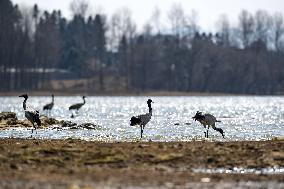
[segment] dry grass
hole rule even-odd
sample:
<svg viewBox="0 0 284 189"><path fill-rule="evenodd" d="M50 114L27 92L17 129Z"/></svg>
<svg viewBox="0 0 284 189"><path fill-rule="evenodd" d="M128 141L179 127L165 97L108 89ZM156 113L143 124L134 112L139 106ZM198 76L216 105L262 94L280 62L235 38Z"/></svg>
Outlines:
<svg viewBox="0 0 284 189"><path fill-rule="evenodd" d="M99 183L103 185L117 186L122 184L126 186L163 186L168 179L176 184L183 185L189 181L194 182L198 182L203 178L209 177L211 182L220 182L261 181L265 182L272 181L279 183L284 183L284 178L282 174L268 175L242 174L215 174L193 173L192 168L231 168L235 167L248 168L284 167L284 141L236 142L188 142L156 143L152 142L146 143L137 142L131 143L109 143L89 142L77 140L32 140L10 139L0 139L0 178L10 181L16 178L19 181L25 181L33 183L33 186L37 186L40 182L48 183L54 186L58 183L68 186L72 185L75 180L81 183Z"/></svg>

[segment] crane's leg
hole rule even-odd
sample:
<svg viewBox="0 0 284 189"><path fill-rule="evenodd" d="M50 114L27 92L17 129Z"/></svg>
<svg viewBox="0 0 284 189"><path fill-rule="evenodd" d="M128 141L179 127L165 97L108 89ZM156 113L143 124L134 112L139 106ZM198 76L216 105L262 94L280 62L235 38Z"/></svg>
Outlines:
<svg viewBox="0 0 284 189"><path fill-rule="evenodd" d="M32 125L31 139L33 135L34 126L34 123L32 122L33 127Z"/></svg>
<svg viewBox="0 0 284 189"><path fill-rule="evenodd" d="M208 125L207 132L207 138L209 138L208 131L209 133L209 127Z"/></svg>
<svg viewBox="0 0 284 189"><path fill-rule="evenodd" d="M205 134L207 134L207 138L209 138L208 131L209 133L209 129L207 129L207 133Z"/></svg>
<svg viewBox="0 0 284 189"><path fill-rule="evenodd" d="M206 131L204 131L205 137L206 138L207 138ZM202 124L205 129L206 129L206 125Z"/></svg>
<svg viewBox="0 0 284 189"><path fill-rule="evenodd" d="M38 128L34 127L36 133L35 133L37 136L37 129Z"/></svg>
<svg viewBox="0 0 284 189"><path fill-rule="evenodd" d="M72 111L71 112L71 118L74 118L74 115Z"/></svg>
<svg viewBox="0 0 284 189"><path fill-rule="evenodd" d="M143 125L140 125L141 133L141 140L143 136Z"/></svg>

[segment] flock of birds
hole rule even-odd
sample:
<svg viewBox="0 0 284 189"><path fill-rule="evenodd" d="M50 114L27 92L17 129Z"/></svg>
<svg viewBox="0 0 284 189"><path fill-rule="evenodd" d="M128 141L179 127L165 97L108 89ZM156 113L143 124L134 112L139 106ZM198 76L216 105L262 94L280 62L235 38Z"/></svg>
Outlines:
<svg viewBox="0 0 284 189"><path fill-rule="evenodd" d="M217 131L221 134L223 138L225 137L224 132L221 128L216 128L215 124L220 121L215 118L212 114L204 114L198 111L192 119L199 122L203 125L205 129L207 129L204 133L206 138L208 138L208 132L211 126L215 131ZM152 108L151 104L154 103L151 99L147 99L147 103L149 111L148 113L135 116L131 117L130 121L130 125L133 126L140 126L140 136L142 139L143 135L143 132L147 123L151 120L152 114ZM32 108L26 106L27 98L28 100L28 94L24 94L19 96L24 98L23 104L23 108L25 113L25 117L33 124L32 133L33 135L33 130L34 130L41 126L40 116L39 111ZM79 110L86 102L85 99L87 97L83 96L83 101L82 103L78 103L70 106L69 109L71 111L75 110L77 114ZM43 108L49 115L54 105L54 96L52 93L52 102L48 104L46 104ZM71 117L72 119L74 116L73 111Z"/></svg>

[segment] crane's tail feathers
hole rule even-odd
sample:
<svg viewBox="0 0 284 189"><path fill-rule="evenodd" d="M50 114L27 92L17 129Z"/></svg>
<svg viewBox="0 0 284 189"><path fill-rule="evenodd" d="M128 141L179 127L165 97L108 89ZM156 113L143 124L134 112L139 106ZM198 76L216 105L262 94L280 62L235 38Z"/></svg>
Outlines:
<svg viewBox="0 0 284 189"><path fill-rule="evenodd" d="M141 123L141 119L138 118L133 116L130 121L130 125L132 126L137 125Z"/></svg>
<svg viewBox="0 0 284 189"><path fill-rule="evenodd" d="M219 132L220 132L223 137L224 139L225 137L223 129L219 128L212 128L215 130Z"/></svg>
<svg viewBox="0 0 284 189"><path fill-rule="evenodd" d="M41 126L41 123L40 119L38 119L34 122L36 122L38 126Z"/></svg>

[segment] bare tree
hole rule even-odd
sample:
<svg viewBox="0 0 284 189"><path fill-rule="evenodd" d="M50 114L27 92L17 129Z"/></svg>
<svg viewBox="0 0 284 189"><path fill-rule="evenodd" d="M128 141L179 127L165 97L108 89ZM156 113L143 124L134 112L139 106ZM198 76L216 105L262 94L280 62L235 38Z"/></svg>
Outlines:
<svg viewBox="0 0 284 189"><path fill-rule="evenodd" d="M240 13L239 18L239 26L241 35L241 39L243 47L246 48L253 42L254 28L254 21L253 17L248 11L244 10Z"/></svg>
<svg viewBox="0 0 284 189"><path fill-rule="evenodd" d="M108 49L112 51L116 51L117 50L119 41L120 33L119 29L120 17L113 15L107 26L108 27L107 38L107 45Z"/></svg>
<svg viewBox="0 0 284 189"><path fill-rule="evenodd" d="M161 32L161 21L160 23L161 12L159 8L157 7L156 6L150 18L149 23L151 27L157 34Z"/></svg>
<svg viewBox="0 0 284 189"><path fill-rule="evenodd" d="M130 10L126 8L122 8L115 12L112 16L110 22L108 26L109 30L108 35L108 47L112 49L113 50L117 50L119 43L122 38L122 36L125 36L127 40L128 40L134 37L136 30L136 26L132 18L132 14Z"/></svg>
<svg viewBox="0 0 284 189"><path fill-rule="evenodd" d="M273 23L272 36L274 44L274 48L279 52L283 43L284 31L284 22L282 13L275 13L273 17Z"/></svg>
<svg viewBox="0 0 284 189"><path fill-rule="evenodd" d="M171 8L168 13L168 18L170 22L171 26L172 32L175 36L182 37L184 35L186 26L186 16L183 8L181 4L173 4Z"/></svg>
<svg viewBox="0 0 284 189"><path fill-rule="evenodd" d="M230 46L231 30L229 21L227 15L221 15L218 22L217 23L218 32L220 36L219 35L220 40L219 42L221 46L225 47L229 47Z"/></svg>
<svg viewBox="0 0 284 189"><path fill-rule="evenodd" d="M86 18L89 13L90 9L90 4L88 0L73 0L70 4L70 9L73 15L80 15L85 18Z"/></svg>
<svg viewBox="0 0 284 189"><path fill-rule="evenodd" d="M188 37L189 35L190 40L193 39L194 35L199 31L198 20L198 15L197 11L193 9L193 11L192 9L190 15L186 16L187 32Z"/></svg>
<svg viewBox="0 0 284 189"><path fill-rule="evenodd" d="M270 40L269 39L269 31L271 27L272 23L272 19L271 18L267 12L263 10L260 10L256 12L254 20L255 20L255 37L257 41L260 41L264 42L267 46L270 44L268 44Z"/></svg>

